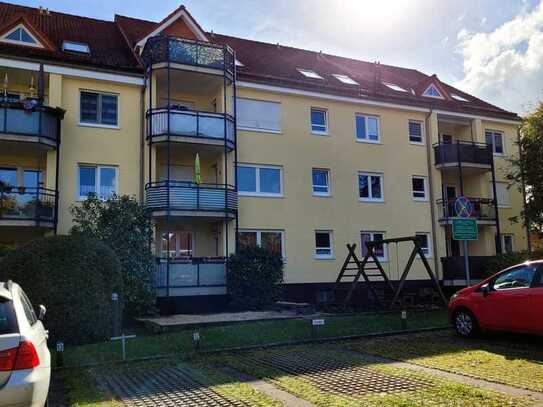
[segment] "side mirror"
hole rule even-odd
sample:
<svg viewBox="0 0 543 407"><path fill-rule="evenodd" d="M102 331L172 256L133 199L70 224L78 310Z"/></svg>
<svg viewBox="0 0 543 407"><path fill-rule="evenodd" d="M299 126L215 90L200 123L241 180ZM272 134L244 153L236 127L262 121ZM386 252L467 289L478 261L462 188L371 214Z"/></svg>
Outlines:
<svg viewBox="0 0 543 407"><path fill-rule="evenodd" d="M39 320L43 320L45 316L46 312L46 308L45 306L40 304L39 307L39 313L38 318Z"/></svg>
<svg viewBox="0 0 543 407"><path fill-rule="evenodd" d="M490 288L488 284L484 284L486 285L482 286L482 292L484 297L487 297L488 296L490 292Z"/></svg>

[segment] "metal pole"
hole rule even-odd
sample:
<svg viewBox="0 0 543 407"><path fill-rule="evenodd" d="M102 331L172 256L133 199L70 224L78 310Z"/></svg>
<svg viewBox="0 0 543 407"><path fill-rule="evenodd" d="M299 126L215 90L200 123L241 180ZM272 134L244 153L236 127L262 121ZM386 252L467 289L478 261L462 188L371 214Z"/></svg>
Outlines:
<svg viewBox="0 0 543 407"><path fill-rule="evenodd" d="M468 242L465 240L463 240L463 248L464 264L464 268L466 279L467 286L471 285L470 271L469 264L469 255ZM464 197L464 191L463 174L461 160L460 145L460 141L457 140L457 155L459 175L460 187L460 195Z"/></svg>
<svg viewBox="0 0 543 407"><path fill-rule="evenodd" d="M466 279L467 286L470 286L471 284L470 270L469 263L468 248L468 244L467 240L463 240L464 261L464 264Z"/></svg>
<svg viewBox="0 0 543 407"><path fill-rule="evenodd" d="M494 163L493 154L493 150L491 153L491 159L492 157L491 163L492 183L492 187L494 199L494 206L496 226L496 239L495 237L496 254L502 254L501 235L498 206L497 199L497 195L496 180Z"/></svg>

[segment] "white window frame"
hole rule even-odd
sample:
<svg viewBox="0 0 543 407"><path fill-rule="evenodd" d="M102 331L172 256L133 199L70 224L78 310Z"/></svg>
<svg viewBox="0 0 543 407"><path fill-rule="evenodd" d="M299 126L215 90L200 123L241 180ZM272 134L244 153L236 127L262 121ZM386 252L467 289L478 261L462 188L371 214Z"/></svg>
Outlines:
<svg viewBox="0 0 543 407"><path fill-rule="evenodd" d="M387 82L382 82L382 84L390 89L395 91L398 92L408 92L408 90L404 88L399 85L393 83Z"/></svg>
<svg viewBox="0 0 543 407"><path fill-rule="evenodd" d="M327 260L334 259L334 248L333 231L331 230L326 230L318 229L314 231L314 235L313 237L315 246L314 249L314 258L318 260ZM316 234L318 233L327 233L329 236L330 244L329 248L331 253L327 254L318 254L317 252L316 239ZM320 247L320 249L327 249L324 247Z"/></svg>
<svg viewBox="0 0 543 407"><path fill-rule="evenodd" d="M359 201L364 202L376 202L381 203L385 201L384 192L384 173L373 172L359 171L357 178L357 194L359 198ZM368 183L368 189L369 197L360 197L360 184L359 180L360 176L373 177L380 177L380 182L381 198L373 198L371 188L371 182Z"/></svg>
<svg viewBox="0 0 543 407"><path fill-rule="evenodd" d="M324 78L316 72L310 69L297 68L297 71L302 75L307 78L321 80L325 79Z"/></svg>
<svg viewBox="0 0 543 407"><path fill-rule="evenodd" d="M83 167L90 168L94 168L96 172L95 175L95 183L96 197L101 200L106 200L101 198L99 193L100 191L101 181L100 177L102 168L115 170L115 183L116 187L115 194L119 195L119 173L118 166L110 165L101 165L80 163L77 166L77 201L84 201L89 197L85 195L81 195L80 186L81 188L80 179L80 168Z"/></svg>
<svg viewBox="0 0 543 407"><path fill-rule="evenodd" d="M44 48L40 41L28 30L24 24L20 23L7 32L3 34L0 38L0 42L25 46L36 48ZM20 28L25 31L36 43L30 43L22 41L14 40L6 38Z"/></svg>
<svg viewBox="0 0 543 407"><path fill-rule="evenodd" d="M431 233L427 232L416 232L414 236L425 235L427 236L428 247L427 249L428 253L425 253L425 257L428 259L434 258L433 257L433 249L432 242Z"/></svg>
<svg viewBox="0 0 543 407"><path fill-rule="evenodd" d="M359 85L359 83L355 81L355 80L348 76L343 74L333 74L334 77L339 81L345 84L354 85Z"/></svg>
<svg viewBox="0 0 543 407"><path fill-rule="evenodd" d="M410 119L408 121L408 139L410 144L419 145L425 145L425 139L424 122L420 120ZM421 130L421 140L420 142L411 140L410 127L410 123L415 123L420 124Z"/></svg>
<svg viewBox="0 0 543 407"><path fill-rule="evenodd" d="M310 110L310 125L311 133L317 135L327 135L329 134L328 121L328 113L327 109L315 107L311 107ZM324 113L324 120L325 124L324 126L324 130L314 130L313 128L312 115L313 111Z"/></svg>
<svg viewBox="0 0 543 407"><path fill-rule="evenodd" d="M67 40L64 40L62 44L62 50L65 52L72 52L86 55L90 54L90 46L86 43L79 42Z"/></svg>
<svg viewBox="0 0 543 407"><path fill-rule="evenodd" d="M505 238L507 237L511 239L511 244L512 252L510 253L514 253L515 251L515 245L514 234L510 233L503 233L505 234L501 234L500 239L501 237L502 252L505 253Z"/></svg>
<svg viewBox="0 0 543 407"><path fill-rule="evenodd" d="M427 202L428 200L428 178L425 176L412 175L411 180L411 187L412 199L415 201ZM424 197L419 197L415 196L415 192L416 192L413 188L413 180L416 179L422 179L423 181L424 193ZM419 192L421 191L416 191Z"/></svg>
<svg viewBox="0 0 543 407"><path fill-rule="evenodd" d="M265 197L270 197L281 198L285 195L283 194L284 190L283 171L283 166L268 165L252 164L240 163L237 167L246 167L255 168L256 186L255 184L256 190L255 192L238 191L238 195L242 196ZM276 193L260 192L260 169L272 169L279 170L280 174L280 192Z"/></svg>
<svg viewBox="0 0 543 407"><path fill-rule="evenodd" d="M194 257L195 249L195 231L179 229L174 231L168 232L162 231L160 234L160 250L162 258L168 258L170 254L167 249L167 244L163 244L162 235L167 233L171 233L176 235L176 247L172 250L171 246L169 251L174 251L175 255L173 258L180 257ZM181 249L181 243L180 234L182 233L186 233L191 235L191 255L180 255ZM166 253L166 256L163 254Z"/></svg>
<svg viewBox="0 0 543 407"><path fill-rule="evenodd" d="M383 240L386 239L386 232L382 231L369 231L363 230L360 232L360 236L361 248L362 246L362 234L369 234L370 236L370 241L375 241L375 234L382 234L383 236ZM377 256L378 260L381 262L388 262L388 245L384 243L383 244L383 256Z"/></svg>
<svg viewBox="0 0 543 407"><path fill-rule="evenodd" d="M286 259L285 236L285 231L281 229L254 229L240 228L237 233L256 233L256 245L261 248L261 242L262 234L267 232L272 233L279 233L281 236L281 254L284 260Z"/></svg>
<svg viewBox="0 0 543 407"><path fill-rule="evenodd" d="M120 129L120 94L116 93L106 92L87 89L79 89L79 112L78 125L82 127L91 127L113 129ZM93 93L98 95L97 117L100 121L101 119L102 95L109 96L115 96L117 100L117 125L105 124L99 122L86 122L82 121L81 101L81 97L82 93Z"/></svg>
<svg viewBox="0 0 543 407"><path fill-rule="evenodd" d="M323 197L327 197L331 196L331 182L330 171L329 169L319 168L312 168L311 177L312 188L312 192L313 196ZM321 171L326 172L327 180L327 192L318 192L314 190L315 185L313 179L313 171ZM325 185L316 185L319 187L323 187Z"/></svg>
<svg viewBox="0 0 543 407"><path fill-rule="evenodd" d="M237 100L243 100L248 101L274 104L279 106L279 128L275 129L263 127L259 127L245 126L239 124L239 121L236 122L238 130L255 132L277 134L282 134L283 123L282 122L282 103L276 101L259 99L238 97ZM236 103L236 101L233 102Z"/></svg>
<svg viewBox="0 0 543 407"><path fill-rule="evenodd" d="M355 113L355 138L357 142L375 144L381 144L381 123L380 116L371 114L359 113ZM370 140L368 133L368 118L373 118L377 120L377 140ZM357 126L357 117L364 117L365 119L364 121L366 138L364 139L358 137Z"/></svg>
<svg viewBox="0 0 543 407"><path fill-rule="evenodd" d="M441 91L432 83L426 88L422 95L422 96L431 98L444 100L444 98ZM429 93L430 88L433 88L437 92L439 96L429 94L428 91Z"/></svg>
<svg viewBox="0 0 543 407"><path fill-rule="evenodd" d="M504 132L500 130L486 129L485 130L485 143L486 141L486 137L487 133L491 133L492 135L492 152L494 156L505 156L506 154L506 148L505 141ZM496 152L495 147L496 146L495 139L498 134L501 138L503 151L500 153L501 152Z"/></svg>
<svg viewBox="0 0 543 407"><path fill-rule="evenodd" d="M511 203L508 185L507 186L507 182L496 181L496 189L497 195L499 195L498 190L498 185L505 185L507 197L507 203L500 203L498 197L494 195L494 191L492 183L492 181L489 182L490 186L490 195L491 199L495 199L497 204L498 208L511 208Z"/></svg>

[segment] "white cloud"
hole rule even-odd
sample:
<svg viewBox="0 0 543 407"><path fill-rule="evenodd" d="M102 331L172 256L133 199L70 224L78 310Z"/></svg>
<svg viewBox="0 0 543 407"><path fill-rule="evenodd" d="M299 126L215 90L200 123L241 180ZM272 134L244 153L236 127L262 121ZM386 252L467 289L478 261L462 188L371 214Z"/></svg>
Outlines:
<svg viewBox="0 0 543 407"><path fill-rule="evenodd" d="M464 78L455 85L466 91L500 106L523 114L532 104L542 99L543 93L543 2L530 11L525 11L506 22L491 32L473 32L463 29L457 35L458 44L457 50L463 57Z"/></svg>

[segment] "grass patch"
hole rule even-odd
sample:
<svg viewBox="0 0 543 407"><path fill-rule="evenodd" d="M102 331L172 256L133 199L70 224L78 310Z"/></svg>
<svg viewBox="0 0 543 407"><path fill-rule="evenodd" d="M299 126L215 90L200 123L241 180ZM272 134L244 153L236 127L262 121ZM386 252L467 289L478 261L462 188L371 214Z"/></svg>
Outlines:
<svg viewBox="0 0 543 407"><path fill-rule="evenodd" d="M541 345L541 338L524 337L519 335L495 336L479 339L461 339L451 332L433 332L411 335L357 340L344 345L353 350L404 361L473 377L537 391L543 391L543 349Z"/></svg>
<svg viewBox="0 0 543 407"><path fill-rule="evenodd" d="M316 337L321 338L391 331L401 329L400 316L398 312L393 314L363 314L351 316L336 316L326 317L326 324L313 330L310 321L305 319L300 319L252 322L233 325L204 327L197 329L201 338L200 349L207 350L254 345L263 345L277 342L303 340ZM129 359L177 353L189 354L195 352L192 340L192 330L159 334L145 334L127 341L127 354ZM100 362L117 361L121 360L120 341L76 346L65 346L64 360L65 366L78 366ZM439 327L448 325L446 310L423 312L409 312L409 329L420 328Z"/></svg>
<svg viewBox="0 0 543 407"><path fill-rule="evenodd" d="M70 405L74 407L123 407L122 403L118 401L98 387L96 382L90 370L82 369L73 369L69 370L64 370L58 373L63 384L65 396Z"/></svg>

